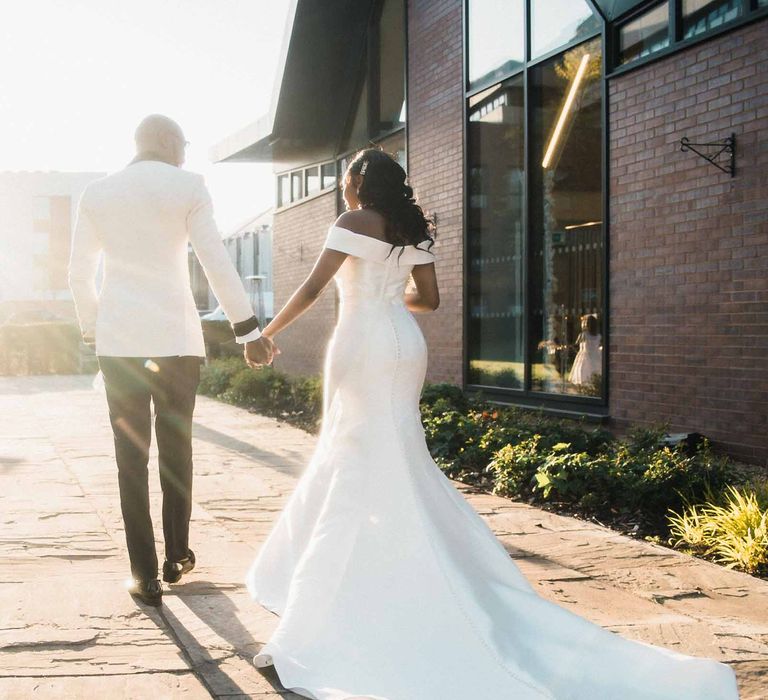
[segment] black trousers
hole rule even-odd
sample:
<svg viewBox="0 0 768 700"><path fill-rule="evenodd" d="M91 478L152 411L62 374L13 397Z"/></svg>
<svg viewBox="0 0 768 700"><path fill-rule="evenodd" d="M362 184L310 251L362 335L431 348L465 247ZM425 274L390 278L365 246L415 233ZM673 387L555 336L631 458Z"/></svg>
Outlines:
<svg viewBox="0 0 768 700"><path fill-rule="evenodd" d="M132 575L140 580L155 579L159 573L149 501L148 467L152 417L151 404L154 404L155 430L159 455L159 473L163 496L162 512L166 560L179 561L188 556L189 523L191 511L192 467L191 431L193 414L202 358L190 356L145 358L100 356L98 360L104 378L111 425L113 430L121 505Z"/></svg>

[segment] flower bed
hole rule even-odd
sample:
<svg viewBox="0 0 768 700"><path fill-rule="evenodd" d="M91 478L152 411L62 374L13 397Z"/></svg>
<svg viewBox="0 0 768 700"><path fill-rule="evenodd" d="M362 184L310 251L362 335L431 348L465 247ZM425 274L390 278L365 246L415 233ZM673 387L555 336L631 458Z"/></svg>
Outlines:
<svg viewBox="0 0 768 700"><path fill-rule="evenodd" d="M660 446L665 428L636 429L620 440L605 429L580 421L550 417L540 412L511 407L501 407L468 397L456 385L426 385L421 400L422 417L430 452L441 469L452 478L484 490L613 527L626 534L677 547L731 567L759 575L768 575L768 479L749 477L743 466L715 452L706 439L691 451L684 446ZM239 357L213 361L203 369L200 392L286 421L315 433L321 419L322 389L318 378L294 378L269 368L258 371L249 370Z"/></svg>

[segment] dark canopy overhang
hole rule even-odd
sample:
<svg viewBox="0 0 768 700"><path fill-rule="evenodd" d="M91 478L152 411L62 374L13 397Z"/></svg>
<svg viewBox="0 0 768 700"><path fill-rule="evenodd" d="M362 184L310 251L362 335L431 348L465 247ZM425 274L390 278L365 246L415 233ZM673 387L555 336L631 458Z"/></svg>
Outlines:
<svg viewBox="0 0 768 700"><path fill-rule="evenodd" d="M361 64L365 54L366 30L374 0L295 0L288 16L289 25L270 113L242 130L226 138L212 149L211 156L214 161L278 161L299 150L333 153L341 138L357 87Z"/></svg>
<svg viewBox="0 0 768 700"><path fill-rule="evenodd" d="M647 3L647 0L591 0L607 21L613 21L637 7Z"/></svg>

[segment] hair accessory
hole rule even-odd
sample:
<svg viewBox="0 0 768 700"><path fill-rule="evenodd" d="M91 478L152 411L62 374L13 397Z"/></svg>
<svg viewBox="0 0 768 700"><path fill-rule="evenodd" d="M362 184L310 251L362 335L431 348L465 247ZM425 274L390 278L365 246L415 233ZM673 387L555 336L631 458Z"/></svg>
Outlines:
<svg viewBox="0 0 768 700"><path fill-rule="evenodd" d="M362 176L364 176L366 172L368 165L369 160L364 160L361 167L359 174Z"/></svg>

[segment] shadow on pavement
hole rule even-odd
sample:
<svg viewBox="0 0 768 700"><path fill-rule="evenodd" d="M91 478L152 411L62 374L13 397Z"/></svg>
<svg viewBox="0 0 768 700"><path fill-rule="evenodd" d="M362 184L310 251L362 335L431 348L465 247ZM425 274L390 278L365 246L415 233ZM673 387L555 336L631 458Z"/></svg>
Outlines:
<svg viewBox="0 0 768 700"><path fill-rule="evenodd" d="M165 596L166 605L162 608L168 625L174 629L190 658L196 671L205 677L207 683L216 696L225 695L249 694L222 667L221 659L214 659L209 652L204 641L198 640L181 618L185 618L184 607L223 641L246 666L240 665L240 673L259 675L278 693L287 700L300 697L286 691L273 668L259 669L252 666L252 658L266 642L255 639L250 631L240 622L238 609L226 592L211 581L195 581L171 589L172 593ZM183 606L173 606L171 601L175 597Z"/></svg>
<svg viewBox="0 0 768 700"><path fill-rule="evenodd" d="M239 439L194 421L193 426L193 438L207 442L239 454L247 458L273 468L304 466L305 457L302 453L292 450L285 450L286 454L284 455L261 449L253 444Z"/></svg>

